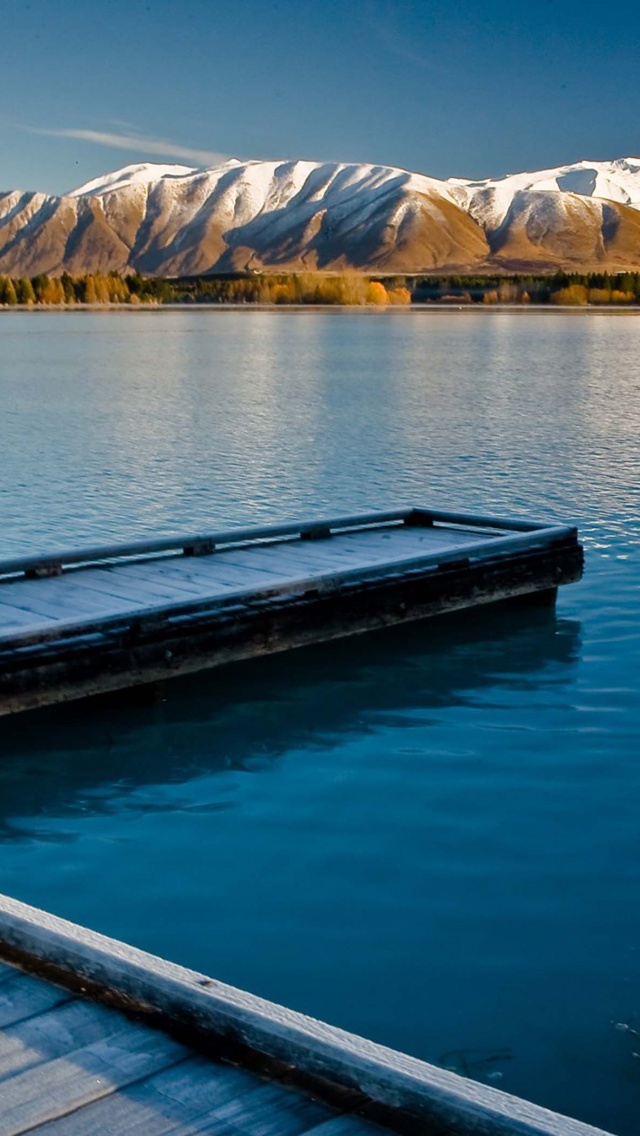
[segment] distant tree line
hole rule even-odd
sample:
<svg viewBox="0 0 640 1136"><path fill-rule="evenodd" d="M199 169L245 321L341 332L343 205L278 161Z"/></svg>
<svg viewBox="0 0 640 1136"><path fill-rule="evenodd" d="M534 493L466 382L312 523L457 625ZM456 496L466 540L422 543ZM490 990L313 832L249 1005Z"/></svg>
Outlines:
<svg viewBox="0 0 640 1136"><path fill-rule="evenodd" d="M558 272L554 274L516 274L501 276L477 275L449 276L433 276L414 278L412 284L412 301L425 303L548 304L578 306L612 304L632 304L640 301L640 272L616 273L572 273Z"/></svg>
<svg viewBox="0 0 640 1136"><path fill-rule="evenodd" d="M66 272L59 276L40 274L30 278L26 277L13 278L0 275L0 303L10 306L21 305L35 305L56 306L80 304L136 304L144 302L160 303L172 300L172 287L161 279L143 277L137 274L124 277L117 273L72 276Z"/></svg>
<svg viewBox="0 0 640 1136"><path fill-rule="evenodd" d="M184 281L176 281L133 274L125 276L113 272L106 275L94 274L76 277L64 272L60 277L41 274L31 278L0 276L0 306L32 305L58 306L79 304L198 303L228 303L372 305L407 304L411 303L411 292L403 283L385 282L355 273L327 276L319 274L238 275L222 277L208 277Z"/></svg>
<svg viewBox="0 0 640 1136"><path fill-rule="evenodd" d="M491 304L626 305L640 303L640 272L618 273L558 273L551 275L493 275L365 276L355 273L324 274L316 273L241 273L170 280L133 273L125 276L116 273L72 276L66 272L59 276L12 277L0 274L0 306L47 306L194 303L289 305L405 305L413 303L440 304Z"/></svg>

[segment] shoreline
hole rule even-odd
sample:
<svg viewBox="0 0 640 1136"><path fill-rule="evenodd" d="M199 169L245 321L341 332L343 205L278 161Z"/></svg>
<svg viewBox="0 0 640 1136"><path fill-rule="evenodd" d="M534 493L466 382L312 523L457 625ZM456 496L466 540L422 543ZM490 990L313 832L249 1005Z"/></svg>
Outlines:
<svg viewBox="0 0 640 1136"><path fill-rule="evenodd" d="M72 304L0 305L0 318L4 313L39 314L106 313L155 314L162 312L204 311L209 312L254 312L283 314L322 313L354 313L379 316L427 313L437 314L480 313L484 315L509 313L530 314L556 314L633 316L640 315L640 305L627 306L614 304L589 305L524 304L512 303L495 304L469 303L462 304L416 303L404 305L328 304L192 303L142 304L138 305L105 303L95 304Z"/></svg>

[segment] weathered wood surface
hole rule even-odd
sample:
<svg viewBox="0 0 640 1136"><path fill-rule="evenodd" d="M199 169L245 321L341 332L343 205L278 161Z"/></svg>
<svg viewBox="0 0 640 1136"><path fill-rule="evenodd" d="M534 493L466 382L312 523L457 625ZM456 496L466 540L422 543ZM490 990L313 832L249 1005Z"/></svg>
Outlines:
<svg viewBox="0 0 640 1136"><path fill-rule="evenodd" d="M378 1127L343 1112L277 1082L269 1082L257 1074L200 1056L168 1035L125 1017L122 1013L79 998L55 986L16 972L21 989L15 988L11 997L13 1025L0 1031L0 1130L3 1136L16 1136L26 1132L52 1136L114 1136L209 1133L267 1136L298 1136L340 1119L344 1136L376 1136ZM34 1013L35 1000L27 995L30 983L38 993L46 986L50 992L50 1006Z"/></svg>
<svg viewBox="0 0 640 1136"><path fill-rule="evenodd" d="M359 517L261 529L181 538L180 549L216 548L207 555L179 555L163 541L140 544L63 553L46 561L34 557L0 562L0 714L156 680L229 661L435 614L460 607L553 589L580 577L583 558L575 528L482 518L455 517L446 520L420 509Z"/></svg>
<svg viewBox="0 0 640 1136"><path fill-rule="evenodd" d="M21 628L26 625L53 637L70 624L77 625L114 614L150 613L192 602L194 596L208 601L238 599L256 591L279 592L348 573L363 574L373 569L384 570L433 556L441 562L446 554L484 545L497 537L478 538L478 534L452 529L398 527L391 530L380 529L336 536L320 543L286 541L227 549L197 560L183 557L149 558L142 562L80 568L49 579L7 579L0 586L0 638L9 638L18 612ZM28 638L21 632L10 637L16 640Z"/></svg>
<svg viewBox="0 0 640 1136"><path fill-rule="evenodd" d="M0 1036L0 1128L4 1136L33 1131L49 1136L87 1136L97 1133L154 1135L202 1132L271 1136L309 1132L319 1136L366 1136L372 1132L371 1117L382 1119L392 1130L424 1136L607 1136L600 1130L357 1037L12 900L0 896L0 957L59 984L71 992L64 1003L17 1021ZM234 1065L206 1061L191 1054L191 1039ZM110 1003L111 1009L77 1002L78 994ZM113 1006L139 1012L142 1021L128 1022ZM313 1078L315 1101L301 1091ZM0 971L0 992L14 980Z"/></svg>
<svg viewBox="0 0 640 1136"><path fill-rule="evenodd" d="M0 988L0 1029L7 1027L23 1017L41 1013L68 1000L68 996L62 991L45 982L39 982L15 972Z"/></svg>
<svg viewBox="0 0 640 1136"><path fill-rule="evenodd" d="M350 516L234 529L151 539L112 545L91 546L25 556L0 559L0 576L14 573L55 571L71 565L123 557L135 557L180 550L189 555L198 555L225 544L234 544L289 537L315 536L318 532L327 533L393 522L401 522L425 524L444 523L508 531L528 532L545 526L537 522L461 514L421 509L406 508Z"/></svg>

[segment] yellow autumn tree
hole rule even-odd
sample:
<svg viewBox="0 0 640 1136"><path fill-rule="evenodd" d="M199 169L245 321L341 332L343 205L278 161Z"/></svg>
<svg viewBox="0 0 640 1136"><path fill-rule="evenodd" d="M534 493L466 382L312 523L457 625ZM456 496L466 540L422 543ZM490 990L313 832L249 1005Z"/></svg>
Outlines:
<svg viewBox="0 0 640 1136"><path fill-rule="evenodd" d="M617 290L613 289L611 293L611 303L616 304L625 304L632 303L635 299L635 295L630 292Z"/></svg>
<svg viewBox="0 0 640 1136"><path fill-rule="evenodd" d="M578 284L572 284L553 293L550 298L553 304L567 306L586 306L588 302L588 291L585 286Z"/></svg>
<svg viewBox="0 0 640 1136"><path fill-rule="evenodd" d="M278 304L292 304L295 300L295 293L292 281L285 283L276 283L271 290L271 302Z"/></svg>
<svg viewBox="0 0 640 1136"><path fill-rule="evenodd" d="M375 305L379 306L386 305L389 301L389 297L386 289L382 283L377 281L371 281L368 286L366 293L366 303L369 305Z"/></svg>
<svg viewBox="0 0 640 1136"><path fill-rule="evenodd" d="M121 277L110 274L107 278L109 301L112 303L123 303L127 301L129 296L129 290L126 283Z"/></svg>
<svg viewBox="0 0 640 1136"><path fill-rule="evenodd" d="M94 278L94 286L96 297L96 302L100 304L108 304L111 300L110 282L108 277L98 274Z"/></svg>
<svg viewBox="0 0 640 1136"><path fill-rule="evenodd" d="M388 302L393 305L409 305L411 302L411 294L408 288L404 287L397 287L388 291Z"/></svg>
<svg viewBox="0 0 640 1136"><path fill-rule="evenodd" d="M611 302L611 291L606 288L590 288L588 291L588 303L596 305L607 304Z"/></svg>
<svg viewBox="0 0 640 1136"><path fill-rule="evenodd" d="M57 305L64 304L65 300L64 288L59 278L49 278L43 286L40 295L40 302L47 305Z"/></svg>

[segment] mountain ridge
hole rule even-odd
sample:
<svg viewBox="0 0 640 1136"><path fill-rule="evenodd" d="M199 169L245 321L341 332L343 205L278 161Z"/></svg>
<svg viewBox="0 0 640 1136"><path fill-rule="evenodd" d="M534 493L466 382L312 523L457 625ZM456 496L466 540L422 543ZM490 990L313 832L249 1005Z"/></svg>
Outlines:
<svg viewBox="0 0 640 1136"><path fill-rule="evenodd" d="M100 176L61 196L15 189L0 193L0 273L19 275L134 271L172 277L231 271L353 271L399 273L486 271L635 270L640 264L640 158L627 157L608 162L588 161L495 179L439 179L394 167L338 162L231 160L209 169L154 163L134 163Z"/></svg>

